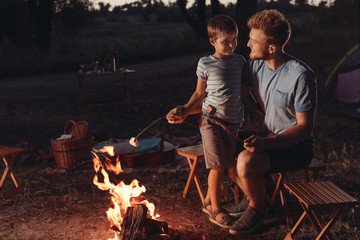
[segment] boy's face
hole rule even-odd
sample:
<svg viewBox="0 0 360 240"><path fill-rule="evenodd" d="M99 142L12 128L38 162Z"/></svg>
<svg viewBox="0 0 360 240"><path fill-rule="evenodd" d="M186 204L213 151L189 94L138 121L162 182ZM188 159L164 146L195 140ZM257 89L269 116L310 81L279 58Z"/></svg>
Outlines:
<svg viewBox="0 0 360 240"><path fill-rule="evenodd" d="M251 50L250 54L249 55L250 59L254 60L258 59L262 59L266 60L270 54L269 50L270 44L269 44L266 36L263 30L257 29L252 28L249 34L249 40L247 44L247 45Z"/></svg>
<svg viewBox="0 0 360 240"><path fill-rule="evenodd" d="M210 43L214 46L215 50L215 55L220 58L232 55L237 46L237 34L235 33L231 33L233 34L225 34L221 35L215 39L211 38L210 39Z"/></svg>

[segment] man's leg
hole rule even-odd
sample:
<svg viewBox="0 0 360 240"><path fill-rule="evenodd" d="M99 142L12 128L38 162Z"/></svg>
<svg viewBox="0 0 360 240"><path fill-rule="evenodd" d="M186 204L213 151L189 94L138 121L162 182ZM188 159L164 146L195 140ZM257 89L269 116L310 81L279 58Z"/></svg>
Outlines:
<svg viewBox="0 0 360 240"><path fill-rule="evenodd" d="M267 182L266 178L266 174L270 166L270 161L269 157L266 152L258 153L252 153L246 150L240 153L238 158L237 167L238 174L241 181L243 185L245 193L250 201L249 205L256 209L260 211L264 211L265 195L265 190Z"/></svg>
<svg viewBox="0 0 360 240"><path fill-rule="evenodd" d="M249 205L241 216L230 229L230 234L247 234L253 232L259 225L266 215L265 202L265 191L267 182L266 177L266 173L270 167L270 161L269 157L266 152L258 153L254 153L244 150L239 155L237 165L237 170L239 178L243 185L244 189L246 195L249 200Z"/></svg>
<svg viewBox="0 0 360 240"><path fill-rule="evenodd" d="M243 184L242 184L240 179L237 173L236 167L234 166L235 167L230 167L228 170L228 175L231 180L240 187L240 188L244 193L244 189Z"/></svg>

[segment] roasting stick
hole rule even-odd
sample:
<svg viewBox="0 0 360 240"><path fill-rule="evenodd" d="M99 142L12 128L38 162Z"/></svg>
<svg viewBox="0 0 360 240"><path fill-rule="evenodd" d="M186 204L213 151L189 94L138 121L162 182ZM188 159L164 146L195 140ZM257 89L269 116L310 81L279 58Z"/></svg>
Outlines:
<svg viewBox="0 0 360 240"><path fill-rule="evenodd" d="M215 124L223 128L226 132L232 136L238 140L236 141L243 142L241 143L245 142L243 140L238 138L235 134L230 131L228 127L224 125L221 121L212 116L212 110L211 108L208 112L209 116L209 120ZM138 143L138 137L141 135L149 128L157 122L163 119L164 118L166 118L166 116L162 116L154 121L141 131L136 137L132 137L129 141L129 142L132 146L137 147ZM185 120L184 123L186 123Z"/></svg>
<svg viewBox="0 0 360 240"><path fill-rule="evenodd" d="M147 129L157 122L166 117L167 116L162 116L164 117L161 117L154 121L150 124L135 137L132 137L129 141L130 144L135 147L138 145L138 137L144 133Z"/></svg>

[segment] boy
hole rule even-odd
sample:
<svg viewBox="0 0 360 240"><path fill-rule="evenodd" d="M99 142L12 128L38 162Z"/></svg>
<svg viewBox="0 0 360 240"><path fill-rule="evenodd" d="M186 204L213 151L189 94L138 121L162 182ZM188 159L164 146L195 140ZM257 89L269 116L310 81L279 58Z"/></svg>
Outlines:
<svg viewBox="0 0 360 240"><path fill-rule="evenodd" d="M205 156L206 167L210 170L208 177L208 191L205 198L205 203L202 210L209 215L209 220L214 223L222 227L227 228L231 227L232 221L227 212L221 208L220 195L220 186L223 180L223 175L227 172L230 179L239 185L240 183L236 173L236 154L237 134L243 121L243 103L241 99L241 78L245 62L244 57L233 53L237 46L238 29L235 21L227 15L218 15L209 20L207 29L210 43L215 49L215 54L203 57L199 60L196 73L198 77L196 89L187 104L179 106L173 109L166 115L169 123L182 123L186 117L191 114L201 113L200 124L200 128Z"/></svg>

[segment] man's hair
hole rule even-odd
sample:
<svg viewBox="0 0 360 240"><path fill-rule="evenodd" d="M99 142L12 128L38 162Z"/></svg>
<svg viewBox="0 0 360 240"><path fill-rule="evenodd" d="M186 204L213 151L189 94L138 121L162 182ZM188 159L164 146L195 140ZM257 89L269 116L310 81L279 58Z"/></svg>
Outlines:
<svg viewBox="0 0 360 240"><path fill-rule="evenodd" d="M215 40L221 35L226 35L235 33L237 36L238 32L238 28L236 23L234 19L226 15L221 14L223 15L217 15L211 18L208 23L207 27L208 35L209 37L214 39Z"/></svg>
<svg viewBox="0 0 360 240"><path fill-rule="evenodd" d="M255 29L263 30L270 43L283 47L289 39L291 34L291 27L289 21L285 18L283 14L276 10L273 9L269 10L264 10L253 15L249 20L247 25L250 29L254 28Z"/></svg>

